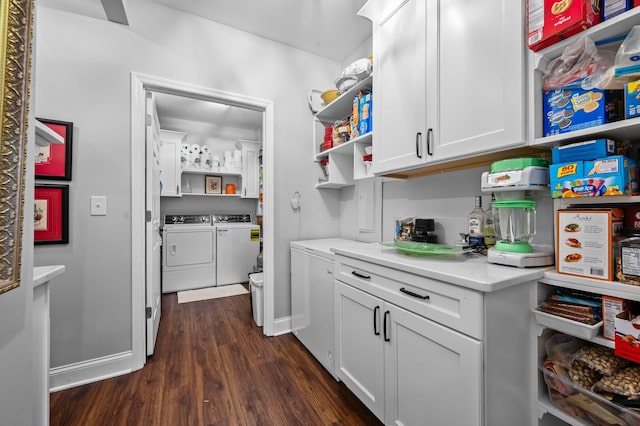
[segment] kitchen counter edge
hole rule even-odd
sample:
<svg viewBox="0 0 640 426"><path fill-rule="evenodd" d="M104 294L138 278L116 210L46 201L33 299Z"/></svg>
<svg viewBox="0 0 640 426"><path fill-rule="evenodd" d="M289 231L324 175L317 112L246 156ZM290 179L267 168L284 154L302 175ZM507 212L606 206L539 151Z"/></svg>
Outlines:
<svg viewBox="0 0 640 426"><path fill-rule="evenodd" d="M65 269L65 265L49 265L47 266L35 266L33 269L33 275L34 287L36 287L47 282L52 279L64 273Z"/></svg>

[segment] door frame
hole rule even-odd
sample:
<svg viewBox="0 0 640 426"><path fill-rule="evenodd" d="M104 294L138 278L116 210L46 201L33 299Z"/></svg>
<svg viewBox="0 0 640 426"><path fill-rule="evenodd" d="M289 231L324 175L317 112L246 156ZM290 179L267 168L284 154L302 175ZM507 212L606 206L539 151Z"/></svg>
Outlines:
<svg viewBox="0 0 640 426"><path fill-rule="evenodd" d="M274 177L273 173L274 161L274 101L219 90L158 77L132 71L131 76L131 217L132 251L132 371L142 368L146 362L145 273L145 264L138 259L144 259L145 245L145 94L147 90L227 104L263 112L263 169L264 217L263 221L264 319L263 333L268 336L274 335L274 235Z"/></svg>

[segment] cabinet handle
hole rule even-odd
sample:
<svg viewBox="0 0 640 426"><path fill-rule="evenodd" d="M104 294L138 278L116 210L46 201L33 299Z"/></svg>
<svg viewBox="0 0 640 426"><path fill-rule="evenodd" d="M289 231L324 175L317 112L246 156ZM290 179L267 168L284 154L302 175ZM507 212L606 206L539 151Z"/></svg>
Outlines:
<svg viewBox="0 0 640 426"><path fill-rule="evenodd" d="M178 184L176 187L176 193L179 194L180 192L180 188Z"/></svg>
<svg viewBox="0 0 640 426"><path fill-rule="evenodd" d="M374 308L373 315L374 335L378 336L380 335L380 331L378 330L377 323L378 323L377 319L379 315L380 306L377 306Z"/></svg>
<svg viewBox="0 0 640 426"><path fill-rule="evenodd" d="M359 273L355 271L352 271L352 275L353 275L360 278L365 279L369 279L372 277L370 276L364 275Z"/></svg>
<svg viewBox="0 0 640 426"><path fill-rule="evenodd" d="M387 310L384 314L383 326L384 334L384 341L386 342L390 342L390 337L388 337L387 328L387 318L389 317L390 313L391 312Z"/></svg>
<svg viewBox="0 0 640 426"><path fill-rule="evenodd" d="M420 149L421 143L420 145L422 133L421 132L417 132L416 135L416 154L417 158L422 158L422 153L421 155Z"/></svg>
<svg viewBox="0 0 640 426"><path fill-rule="evenodd" d="M431 148L431 141L433 132L433 128L429 128L427 134L427 153L429 156L433 155Z"/></svg>
<svg viewBox="0 0 640 426"><path fill-rule="evenodd" d="M408 295L418 298L426 300L429 300L430 296L428 295L424 295L424 296L414 292L406 289L407 288L402 287L401 289L400 287L400 291Z"/></svg>

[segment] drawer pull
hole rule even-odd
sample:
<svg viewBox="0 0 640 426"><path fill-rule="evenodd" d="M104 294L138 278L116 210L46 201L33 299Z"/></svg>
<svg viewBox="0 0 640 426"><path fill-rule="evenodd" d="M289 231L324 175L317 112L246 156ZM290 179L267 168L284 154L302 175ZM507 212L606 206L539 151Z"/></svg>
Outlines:
<svg viewBox="0 0 640 426"><path fill-rule="evenodd" d="M374 309L373 314L374 334L375 335L377 336L380 335L380 332L377 325L378 321L377 322L378 315L380 308L380 306L376 306Z"/></svg>
<svg viewBox="0 0 640 426"><path fill-rule="evenodd" d="M359 273L355 271L352 271L352 275L353 275L360 278L365 279L369 279L372 277L370 276L364 275Z"/></svg>
<svg viewBox="0 0 640 426"><path fill-rule="evenodd" d="M418 298L426 300L429 300L429 295L421 295L406 289L407 288L402 287L401 289L400 287L400 291L408 295Z"/></svg>
<svg viewBox="0 0 640 426"><path fill-rule="evenodd" d="M390 311L385 311L383 319L384 340L386 342L390 342L390 337L388 337L387 328L387 318L389 317L390 313Z"/></svg>

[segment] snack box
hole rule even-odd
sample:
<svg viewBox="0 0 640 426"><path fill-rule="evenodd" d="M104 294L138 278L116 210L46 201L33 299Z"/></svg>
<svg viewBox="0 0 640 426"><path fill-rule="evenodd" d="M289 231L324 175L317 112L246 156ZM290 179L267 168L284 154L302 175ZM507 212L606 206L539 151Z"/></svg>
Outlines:
<svg viewBox="0 0 640 426"><path fill-rule="evenodd" d="M553 164L549 166L550 180L550 192L552 198L572 198L621 195L636 195L638 191L638 181L636 165L635 161L627 157L617 155L589 161L576 161L567 163Z"/></svg>
<svg viewBox="0 0 640 426"><path fill-rule="evenodd" d="M614 354L619 357L627 359L636 363L640 363L640 341L638 338L640 331L640 317L629 310L624 310L615 316L615 341Z"/></svg>
<svg viewBox="0 0 640 426"><path fill-rule="evenodd" d="M361 136L366 134L372 131L372 95L370 91L362 92L359 99L359 135Z"/></svg>
<svg viewBox="0 0 640 426"><path fill-rule="evenodd" d="M602 337L609 340L615 341L615 324L616 316L623 311L630 305L629 302L621 298L604 295L602 297L603 332Z"/></svg>
<svg viewBox="0 0 640 426"><path fill-rule="evenodd" d="M601 21L600 0L527 0L528 46L532 51L537 51L553 44L594 25Z"/></svg>
<svg viewBox="0 0 640 426"><path fill-rule="evenodd" d="M355 95L352 104L352 112L350 117L351 123L351 139L354 139L360 136L359 131L359 95Z"/></svg>
<svg viewBox="0 0 640 426"><path fill-rule="evenodd" d="M616 244L620 236L623 225L623 210L618 208L581 209L572 208L557 210L556 231L556 269L558 273L585 277L609 281L613 281L615 268L614 263Z"/></svg>
<svg viewBox="0 0 640 426"><path fill-rule="evenodd" d="M551 136L601 125L620 120L624 118L624 90L584 89L577 83L548 91L543 91L543 107L544 121L543 128L544 136Z"/></svg>
<svg viewBox="0 0 640 426"><path fill-rule="evenodd" d="M632 8L632 0L602 0L601 13L601 20L604 21L612 18Z"/></svg>
<svg viewBox="0 0 640 426"><path fill-rule="evenodd" d="M640 81L630 82L625 85L624 93L625 105L625 118L631 118L635 117L640 116Z"/></svg>
<svg viewBox="0 0 640 426"><path fill-rule="evenodd" d="M619 142L609 139L597 139L587 141L579 142L552 149L552 163L562 163L585 160L591 160L612 155L630 155L632 146L629 142Z"/></svg>

